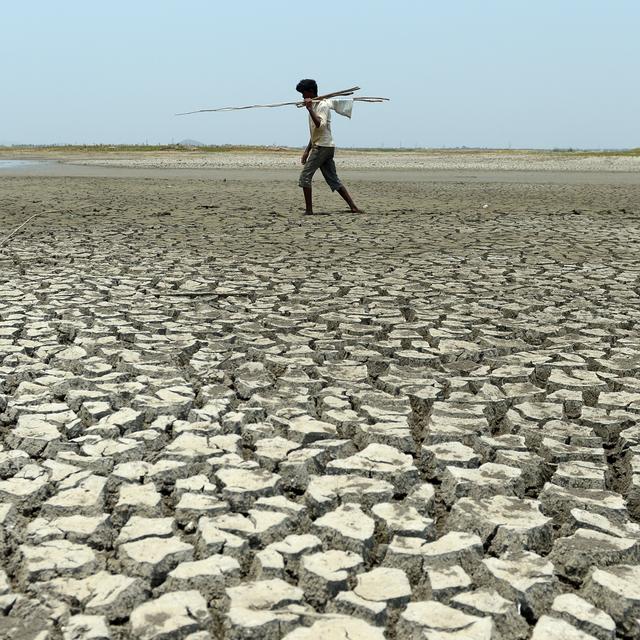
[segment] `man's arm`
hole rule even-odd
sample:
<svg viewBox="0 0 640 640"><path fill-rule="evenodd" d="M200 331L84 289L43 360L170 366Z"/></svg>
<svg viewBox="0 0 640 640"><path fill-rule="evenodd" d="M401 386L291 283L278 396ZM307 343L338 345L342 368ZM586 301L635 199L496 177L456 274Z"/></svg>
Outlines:
<svg viewBox="0 0 640 640"><path fill-rule="evenodd" d="M301 161L302 164L306 164L306 162L311 151L312 147L312 142L310 138L308 145L303 153Z"/></svg>
<svg viewBox="0 0 640 640"><path fill-rule="evenodd" d="M304 102L306 107L313 122L316 128L320 127L322 125L322 121L314 110L313 107L313 102L311 98L305 98Z"/></svg>

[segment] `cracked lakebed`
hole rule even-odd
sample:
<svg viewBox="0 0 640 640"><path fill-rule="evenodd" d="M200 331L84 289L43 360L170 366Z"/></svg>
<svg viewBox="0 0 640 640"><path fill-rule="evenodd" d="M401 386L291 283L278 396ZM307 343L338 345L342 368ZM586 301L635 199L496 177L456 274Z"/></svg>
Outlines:
<svg viewBox="0 0 640 640"><path fill-rule="evenodd" d="M327 191L316 189L318 217L300 216L298 189L283 178L242 179L3 176L2 233L45 209L0 251L0 440L0 637L33 638L290 638L338 637L365 638L451 637L498 638L638 638L640 611L640 186L627 184L540 184L357 180L351 190L368 215L346 214Z"/></svg>

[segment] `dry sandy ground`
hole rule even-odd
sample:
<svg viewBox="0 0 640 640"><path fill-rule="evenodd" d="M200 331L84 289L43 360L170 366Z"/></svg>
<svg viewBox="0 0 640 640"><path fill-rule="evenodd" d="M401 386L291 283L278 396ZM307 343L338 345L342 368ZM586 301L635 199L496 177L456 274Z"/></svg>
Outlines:
<svg viewBox="0 0 640 640"><path fill-rule="evenodd" d="M624 172L640 172L640 156L588 155L582 153L516 150L485 151L469 150L368 151L344 149L338 149L338 157L341 168L391 171L406 170L436 171L441 170L501 171ZM256 151L233 151L214 153L203 153L196 150L188 152L138 152L134 153L108 152L93 154L85 152L58 154L50 150L47 155L74 165L108 167L181 169L243 169L254 168L269 169L296 168L300 152L290 149L280 149L276 151L261 149ZM20 152L21 157L31 156L35 153L27 150ZM0 157L9 153L0 151Z"/></svg>
<svg viewBox="0 0 640 640"><path fill-rule="evenodd" d="M0 175L1 237L33 214L46 210L0 250L0 607L0 638L79 638L320 638L640 638L640 186L633 173L463 170L350 170L343 175L366 216L345 213L339 199L318 182L315 217L302 216L294 169L132 169L50 165Z"/></svg>

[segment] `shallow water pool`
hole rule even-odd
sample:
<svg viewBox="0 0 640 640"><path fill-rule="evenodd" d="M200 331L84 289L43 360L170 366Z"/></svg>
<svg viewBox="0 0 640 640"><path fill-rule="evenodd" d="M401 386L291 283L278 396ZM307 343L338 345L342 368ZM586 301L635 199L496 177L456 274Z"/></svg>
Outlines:
<svg viewBox="0 0 640 640"><path fill-rule="evenodd" d="M25 167L32 165L40 164L45 161L35 160L0 160L0 170L5 169L13 169Z"/></svg>

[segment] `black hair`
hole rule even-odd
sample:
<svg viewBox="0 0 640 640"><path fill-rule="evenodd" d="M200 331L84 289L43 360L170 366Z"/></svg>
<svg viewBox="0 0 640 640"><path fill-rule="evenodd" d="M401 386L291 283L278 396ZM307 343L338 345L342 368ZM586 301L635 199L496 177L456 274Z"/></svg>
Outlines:
<svg viewBox="0 0 640 640"><path fill-rule="evenodd" d="M312 79L303 79L298 83L296 87L296 91L302 93L306 91L311 91L317 95L318 89L316 81Z"/></svg>

